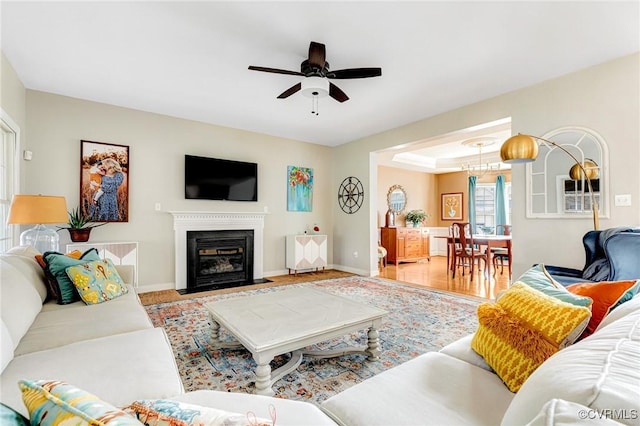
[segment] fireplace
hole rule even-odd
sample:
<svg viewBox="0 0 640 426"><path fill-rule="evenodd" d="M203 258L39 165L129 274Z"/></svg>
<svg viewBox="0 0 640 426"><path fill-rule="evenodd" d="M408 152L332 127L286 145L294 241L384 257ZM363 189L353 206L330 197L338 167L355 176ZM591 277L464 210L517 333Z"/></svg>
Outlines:
<svg viewBox="0 0 640 426"><path fill-rule="evenodd" d="M264 220L267 213L247 212L169 212L173 217L173 225L175 233L175 289L181 293L187 292L188 268L187 254L188 250L187 243L187 233L193 231L201 232L206 231L253 231L252 261L253 269L253 276L249 275L248 281L255 283L268 281L263 278L263 262Z"/></svg>
<svg viewBox="0 0 640 426"><path fill-rule="evenodd" d="M220 231L187 231L187 292L194 291L224 288L253 284L253 256L254 236L253 230L222 230Z"/></svg>

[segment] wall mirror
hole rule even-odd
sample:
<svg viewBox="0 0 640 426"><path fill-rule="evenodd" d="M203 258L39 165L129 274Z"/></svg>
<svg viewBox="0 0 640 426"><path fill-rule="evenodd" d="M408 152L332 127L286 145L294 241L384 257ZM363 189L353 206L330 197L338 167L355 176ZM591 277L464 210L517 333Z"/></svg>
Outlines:
<svg viewBox="0 0 640 426"><path fill-rule="evenodd" d="M586 181L579 172L577 181L570 176L570 170L576 163L567 153L552 145L540 141L537 160L526 165L527 191L527 218L561 218L592 217L591 196ZM550 140L562 146L586 166L586 172L592 176L591 182L596 199L599 205L599 216L608 217L609 180L608 175L608 152L606 143L600 135L591 129L579 127L564 127L545 134L542 138Z"/></svg>
<svg viewBox="0 0 640 426"><path fill-rule="evenodd" d="M397 214L401 213L406 207L407 197L406 192L402 186L398 185L394 185L389 188L387 195L388 208L392 211Z"/></svg>

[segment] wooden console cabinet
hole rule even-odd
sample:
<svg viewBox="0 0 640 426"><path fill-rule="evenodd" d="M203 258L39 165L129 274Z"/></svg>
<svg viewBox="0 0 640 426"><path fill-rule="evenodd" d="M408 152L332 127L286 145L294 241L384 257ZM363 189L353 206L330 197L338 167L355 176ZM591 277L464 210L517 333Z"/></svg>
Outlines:
<svg viewBox="0 0 640 426"><path fill-rule="evenodd" d="M414 262L424 259L430 260L429 229L422 227L399 227L393 228L384 226L381 230L381 244L387 251L387 261L396 264L403 262Z"/></svg>

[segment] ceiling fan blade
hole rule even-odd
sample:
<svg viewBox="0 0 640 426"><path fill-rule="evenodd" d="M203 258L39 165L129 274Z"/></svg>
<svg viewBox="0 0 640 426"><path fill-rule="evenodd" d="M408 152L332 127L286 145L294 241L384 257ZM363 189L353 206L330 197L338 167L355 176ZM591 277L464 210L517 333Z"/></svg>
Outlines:
<svg viewBox="0 0 640 426"><path fill-rule="evenodd" d="M342 90L332 83L330 83L329 86L329 95L336 100L340 102L344 102L348 100L349 98Z"/></svg>
<svg viewBox="0 0 640 426"><path fill-rule="evenodd" d="M273 68L254 66L249 66L248 69L250 70L266 72L272 73L283 74L301 76L305 76L301 72L285 70Z"/></svg>
<svg viewBox="0 0 640 426"><path fill-rule="evenodd" d="M297 83L297 84L286 90L281 94L277 97L280 99L283 99L288 97L297 92L300 90L301 90L301 83Z"/></svg>
<svg viewBox="0 0 640 426"><path fill-rule="evenodd" d="M308 61L310 66L314 66L320 68L318 69L323 69L325 66L326 50L324 44L311 41L309 48L309 54Z"/></svg>
<svg viewBox="0 0 640 426"><path fill-rule="evenodd" d="M331 71L327 73L326 77L336 79L352 79L374 77L382 76L382 72L381 68L353 68L351 69L346 69Z"/></svg>

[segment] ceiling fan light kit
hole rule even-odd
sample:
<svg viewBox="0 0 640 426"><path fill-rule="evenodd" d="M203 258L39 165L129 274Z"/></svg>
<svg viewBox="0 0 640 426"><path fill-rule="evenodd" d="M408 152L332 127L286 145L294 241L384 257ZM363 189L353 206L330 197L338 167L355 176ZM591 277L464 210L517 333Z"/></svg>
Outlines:
<svg viewBox="0 0 640 426"><path fill-rule="evenodd" d="M301 92L304 96L311 97L317 96L318 97L324 97L328 96L329 92L330 82L326 78L318 77L306 77L301 83Z"/></svg>
<svg viewBox="0 0 640 426"><path fill-rule="evenodd" d="M381 68L361 68L345 69L333 71L329 71L329 64L326 60L326 49L324 44L311 41L309 48L308 59L304 60L300 66L300 72L259 66L249 66L249 70L306 77L298 83L286 90L277 97L280 99L285 99L299 91L304 95L312 98L312 113L318 116L318 107L317 109L318 98L329 96L341 103L347 101L349 98L343 91L334 84L329 81L329 79L356 79L382 76Z"/></svg>

